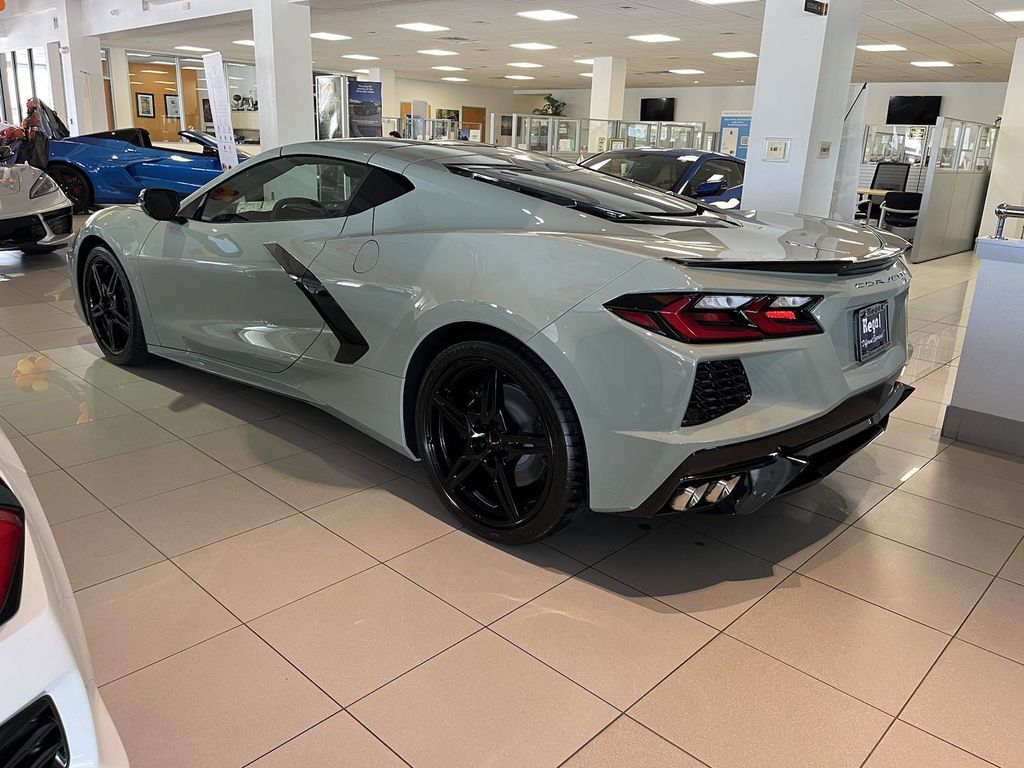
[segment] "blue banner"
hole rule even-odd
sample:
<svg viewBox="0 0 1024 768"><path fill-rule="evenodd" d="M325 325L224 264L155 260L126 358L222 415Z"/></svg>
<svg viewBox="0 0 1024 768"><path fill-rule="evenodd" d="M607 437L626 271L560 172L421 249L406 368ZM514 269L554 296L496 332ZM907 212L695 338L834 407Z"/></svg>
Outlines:
<svg viewBox="0 0 1024 768"><path fill-rule="evenodd" d="M751 113L747 111L724 111L721 116L719 140L719 151L746 160L748 147L751 121Z"/></svg>
<svg viewBox="0 0 1024 768"><path fill-rule="evenodd" d="M349 136L354 138L361 137L382 137L382 87L380 82L376 82L349 80L348 89Z"/></svg>

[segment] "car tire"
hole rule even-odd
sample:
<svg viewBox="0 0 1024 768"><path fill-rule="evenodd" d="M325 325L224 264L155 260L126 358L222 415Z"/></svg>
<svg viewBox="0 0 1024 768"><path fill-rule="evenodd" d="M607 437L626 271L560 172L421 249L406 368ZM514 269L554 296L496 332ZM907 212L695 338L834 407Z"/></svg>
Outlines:
<svg viewBox="0 0 1024 768"><path fill-rule="evenodd" d="M119 366L130 366L142 364L148 359L147 346L137 304L126 273L118 260L111 251L98 245L90 250L84 261L80 287L82 303L88 323L99 346L107 360Z"/></svg>
<svg viewBox="0 0 1024 768"><path fill-rule="evenodd" d="M92 187L87 177L79 170L72 166L64 164L52 164L47 167L47 172L54 180L72 203L74 214L87 214L94 202Z"/></svg>
<svg viewBox="0 0 1024 768"><path fill-rule="evenodd" d="M454 516L475 534L502 544L521 544L536 541L564 527L586 506L587 466L582 430L570 398L552 371L531 351L484 340L458 342L439 353L426 369L418 391L415 414L417 442L431 485Z"/></svg>

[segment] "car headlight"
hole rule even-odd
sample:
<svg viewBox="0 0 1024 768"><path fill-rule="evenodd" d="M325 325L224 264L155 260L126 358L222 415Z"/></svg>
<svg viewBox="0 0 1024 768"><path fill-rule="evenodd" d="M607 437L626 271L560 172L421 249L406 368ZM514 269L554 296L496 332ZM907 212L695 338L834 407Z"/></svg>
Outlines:
<svg viewBox="0 0 1024 768"><path fill-rule="evenodd" d="M29 194L30 199L50 194L58 190L57 184L47 174L43 173L39 177L35 182L31 188Z"/></svg>

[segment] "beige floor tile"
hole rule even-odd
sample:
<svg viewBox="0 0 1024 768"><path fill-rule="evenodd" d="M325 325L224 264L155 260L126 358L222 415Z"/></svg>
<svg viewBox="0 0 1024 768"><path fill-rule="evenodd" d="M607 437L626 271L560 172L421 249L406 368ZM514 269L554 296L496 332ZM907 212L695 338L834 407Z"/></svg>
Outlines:
<svg viewBox="0 0 1024 768"><path fill-rule="evenodd" d="M997 573L1024 535L1023 529L929 499L896 490L856 523L858 527L990 574Z"/></svg>
<svg viewBox="0 0 1024 768"><path fill-rule="evenodd" d="M314 451L328 443L327 439L301 427L286 419L278 417L260 421L254 424L244 424L188 438L188 442L232 469L238 471L274 461L306 451Z"/></svg>
<svg viewBox="0 0 1024 768"><path fill-rule="evenodd" d="M917 455L926 458L933 458L953 442L951 439L941 437L941 426L930 426L893 417L890 421L885 431L873 441L875 444Z"/></svg>
<svg viewBox="0 0 1024 768"><path fill-rule="evenodd" d="M405 768L406 764L363 726L347 713L341 712L297 737L252 764L248 768L311 768L318 766L337 768Z"/></svg>
<svg viewBox="0 0 1024 768"><path fill-rule="evenodd" d="M665 518L652 519L634 518L610 514L583 512L566 527L556 534L544 540L544 544L586 564L593 564L667 523Z"/></svg>
<svg viewBox="0 0 1024 768"><path fill-rule="evenodd" d="M704 765L650 730L626 716L621 716L564 764L562 768L657 768L700 768Z"/></svg>
<svg viewBox="0 0 1024 768"><path fill-rule="evenodd" d="M0 323L15 321L25 321L35 318L57 315L62 311L51 303L39 302L26 295L27 302L12 306L0 301ZM11 292L11 286L3 282L1 295L6 295Z"/></svg>
<svg viewBox="0 0 1024 768"><path fill-rule="evenodd" d="M32 367L31 372L25 380L14 376L14 366L10 372L0 369L0 374L4 374L0 381L0 406L5 407L11 405L40 402L56 397L82 395L80 402L85 400L84 394L90 390L95 391L92 387L69 371L49 362L50 368L40 371L35 366L39 359L49 360L43 356L27 355L17 362L27 361Z"/></svg>
<svg viewBox="0 0 1024 768"><path fill-rule="evenodd" d="M928 400L911 397L900 405L894 413L894 418L938 429L942 427L946 405Z"/></svg>
<svg viewBox="0 0 1024 768"><path fill-rule="evenodd" d="M80 591L76 599L85 629L98 684L102 685L210 638L237 625L239 621L168 560Z"/></svg>
<svg viewBox="0 0 1024 768"><path fill-rule="evenodd" d="M144 499L115 509L116 513L155 546L168 556L175 556L295 514L293 508L236 474L228 474Z"/></svg>
<svg viewBox="0 0 1024 768"><path fill-rule="evenodd" d="M719 636L631 709L630 715L708 765L735 768L804 768L856 768L860 766L893 718L756 650L726 636Z"/></svg>
<svg viewBox="0 0 1024 768"><path fill-rule="evenodd" d="M490 623L560 583L583 568L582 564L540 544L504 548L479 539L467 533L455 531L390 561L390 565L429 591L483 623Z"/></svg>
<svg viewBox="0 0 1024 768"><path fill-rule="evenodd" d="M1024 664L1024 586L1001 579L996 579L957 634L958 638Z"/></svg>
<svg viewBox="0 0 1024 768"><path fill-rule="evenodd" d="M847 526L831 518L822 516L782 501L775 501L751 515L707 515L693 514L677 518L681 525L792 570L802 564Z"/></svg>
<svg viewBox="0 0 1024 768"><path fill-rule="evenodd" d="M83 346L94 342L93 333L86 327L74 327L68 329L37 332L21 332L13 335L36 350L42 351L73 346Z"/></svg>
<svg viewBox="0 0 1024 768"><path fill-rule="evenodd" d="M63 392L33 401L7 405L0 407L0 415L18 429L22 434L29 435L130 414L130 409L97 389L83 383L79 392Z"/></svg>
<svg viewBox="0 0 1024 768"><path fill-rule="evenodd" d="M407 475L417 470L421 466L418 462L403 455L342 421L319 409L307 405L291 412L286 417L294 422L333 441L341 444L388 467L399 474Z"/></svg>
<svg viewBox="0 0 1024 768"><path fill-rule="evenodd" d="M304 516L295 515L190 552L174 559L176 563L237 616L248 621L350 576L373 565L375 560Z"/></svg>
<svg viewBox="0 0 1024 768"><path fill-rule="evenodd" d="M1021 713L1024 709L1024 666L981 649L954 639L902 713L901 719L973 754L1005 768L1021 768L1024 764L1024 730L1021 726Z"/></svg>
<svg viewBox="0 0 1024 768"><path fill-rule="evenodd" d="M229 473L228 469L181 440L135 451L129 454L115 456L71 467L69 473L107 506L115 507Z"/></svg>
<svg viewBox="0 0 1024 768"><path fill-rule="evenodd" d="M241 766L261 756L334 713L338 706L244 626L239 627L103 687L103 696L126 747L132 765L141 768L223 768Z"/></svg>
<svg viewBox="0 0 1024 768"><path fill-rule="evenodd" d="M943 363L929 360L925 360L915 357L908 361L900 378L900 380L908 383L912 383L918 379L931 373L942 367Z"/></svg>
<svg viewBox="0 0 1024 768"><path fill-rule="evenodd" d="M983 473L1019 482L1024 478L1024 457L1016 456L961 442L956 442L940 455L939 461Z"/></svg>
<svg viewBox="0 0 1024 768"><path fill-rule="evenodd" d="M874 443L867 446L845 462L841 467L842 472L894 488L910 478L927 464L929 459L906 452L885 447Z"/></svg>
<svg viewBox="0 0 1024 768"><path fill-rule="evenodd" d="M9 436L10 441L29 476L33 477L57 469L57 465L34 444L25 437Z"/></svg>
<svg viewBox="0 0 1024 768"><path fill-rule="evenodd" d="M991 581L991 576L859 529L852 528L847 530L799 569L801 573L885 608L949 634L955 632Z"/></svg>
<svg viewBox="0 0 1024 768"><path fill-rule="evenodd" d="M242 474L297 509L306 510L396 478L395 472L357 453L339 445L328 445L311 452L305 452L245 470Z"/></svg>
<svg viewBox="0 0 1024 768"><path fill-rule="evenodd" d="M308 515L381 561L390 559L448 533L460 526L448 512L434 492L411 479L403 477L309 510Z"/></svg>
<svg viewBox="0 0 1024 768"><path fill-rule="evenodd" d="M8 335L0 338L0 356L27 354L36 353L35 349L16 337Z"/></svg>
<svg viewBox="0 0 1024 768"><path fill-rule="evenodd" d="M991 764L983 761L978 758L897 719L865 764L863 768L991 768Z"/></svg>
<svg viewBox="0 0 1024 768"><path fill-rule="evenodd" d="M16 317L6 318L0 317L0 327L9 334L20 336L27 333L51 331L66 329L82 329L86 327L78 318L58 310L51 312L42 313L29 317Z"/></svg>
<svg viewBox="0 0 1024 768"><path fill-rule="evenodd" d="M893 715L897 714L943 650L949 639L946 635L825 585L794 574L742 616L727 629L728 634L861 700Z"/></svg>
<svg viewBox="0 0 1024 768"><path fill-rule="evenodd" d="M132 414L71 427L33 435L31 441L62 467L69 467L118 455L136 452L146 448L174 441L174 436L139 414Z"/></svg>
<svg viewBox="0 0 1024 768"><path fill-rule="evenodd" d="M924 468L902 486L901 490L945 503L1018 526L1024 526L1024 484L990 474L986 474L954 464L936 461Z"/></svg>
<svg viewBox="0 0 1024 768"><path fill-rule="evenodd" d="M449 768L453 766L488 766L492 768L559 765L614 719L617 711L487 630L483 630L352 706L351 713L411 764L420 768Z"/></svg>
<svg viewBox="0 0 1024 768"><path fill-rule="evenodd" d="M94 514L52 526L53 533L57 543L73 589L78 590L161 561L165 557L111 512L105 510Z"/></svg>
<svg viewBox="0 0 1024 768"><path fill-rule="evenodd" d="M256 632L343 706L347 706L478 630L480 625L384 565L379 565L264 616L250 625Z"/></svg>
<svg viewBox="0 0 1024 768"><path fill-rule="evenodd" d="M920 399L930 400L934 402L948 404L951 398L958 369L946 366L917 380L913 384L915 391L912 397Z"/></svg>
<svg viewBox="0 0 1024 768"><path fill-rule="evenodd" d="M57 470L34 476L33 486L47 519L51 526L98 512L104 509L103 505L63 470Z"/></svg>
<svg viewBox="0 0 1024 768"><path fill-rule="evenodd" d="M495 623L493 630L619 709L627 709L717 634L712 628L594 570L588 570L554 588Z"/></svg>
<svg viewBox="0 0 1024 768"><path fill-rule="evenodd" d="M100 388L106 388L142 380L137 369L117 366L102 359L97 359L90 364L79 365L68 369L72 373L93 386Z"/></svg>
<svg viewBox="0 0 1024 768"><path fill-rule="evenodd" d="M998 575L1002 578L1024 585L1024 544L1020 544L1010 557Z"/></svg>
<svg viewBox="0 0 1024 768"><path fill-rule="evenodd" d="M834 472L823 481L809 488L787 496L783 499L788 503L842 522L853 523L893 490L889 487L857 477L839 472Z"/></svg>
<svg viewBox="0 0 1024 768"><path fill-rule="evenodd" d="M596 564L597 569L719 629L724 628L789 574L787 569L677 525L668 525Z"/></svg>
<svg viewBox="0 0 1024 768"><path fill-rule="evenodd" d="M39 351L58 364L66 368L75 366L88 365L103 357L103 353L97 344L92 343L58 347Z"/></svg>
<svg viewBox="0 0 1024 768"><path fill-rule="evenodd" d="M121 402L135 410L142 411L160 407L189 407L200 402L194 395L183 393L180 389L152 380L154 372L148 367L136 369L143 377L125 382L121 382L105 387L106 392Z"/></svg>
<svg viewBox="0 0 1024 768"><path fill-rule="evenodd" d="M144 415L179 437L186 438L275 417L273 413L247 400L240 398L213 402L194 401L188 404L177 403L171 406L165 406L143 411Z"/></svg>

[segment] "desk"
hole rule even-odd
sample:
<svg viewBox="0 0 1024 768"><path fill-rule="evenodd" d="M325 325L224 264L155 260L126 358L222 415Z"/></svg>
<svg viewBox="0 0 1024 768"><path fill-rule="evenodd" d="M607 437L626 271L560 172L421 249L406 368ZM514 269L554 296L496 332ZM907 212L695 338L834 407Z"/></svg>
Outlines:
<svg viewBox="0 0 1024 768"><path fill-rule="evenodd" d="M870 222L872 208L878 209L879 222L881 217L880 207L869 201L875 197L884 197L887 193L895 190L879 189L867 187L858 187L857 192L859 197L858 204L868 201L868 206L864 221Z"/></svg>
<svg viewBox="0 0 1024 768"><path fill-rule="evenodd" d="M898 191L899 190L885 189L880 189L865 187L857 188L857 194L864 196L883 196L889 192Z"/></svg>

